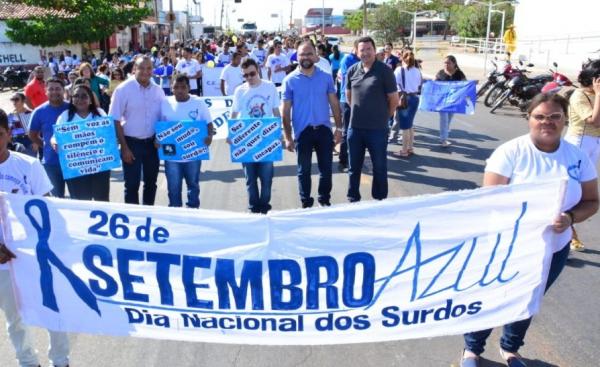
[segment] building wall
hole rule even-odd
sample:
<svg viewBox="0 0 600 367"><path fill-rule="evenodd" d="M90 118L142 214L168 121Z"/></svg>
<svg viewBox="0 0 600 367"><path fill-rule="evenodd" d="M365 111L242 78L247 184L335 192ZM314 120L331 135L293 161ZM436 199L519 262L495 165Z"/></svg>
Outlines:
<svg viewBox="0 0 600 367"><path fill-rule="evenodd" d="M555 60L561 69L575 70L580 68L582 61L588 58L600 58L600 22L597 18L600 10L600 2L587 0L521 0L515 9L515 23L517 35L517 55L522 59L530 61L539 66L550 66Z"/></svg>
<svg viewBox="0 0 600 367"><path fill-rule="evenodd" d="M41 58L41 55L50 52L57 56L62 52L69 50L80 58L82 49L81 45L59 45L54 47L42 48L34 45L14 43L6 36L6 31L7 27L4 21L0 21L0 67L23 65L37 65Z"/></svg>

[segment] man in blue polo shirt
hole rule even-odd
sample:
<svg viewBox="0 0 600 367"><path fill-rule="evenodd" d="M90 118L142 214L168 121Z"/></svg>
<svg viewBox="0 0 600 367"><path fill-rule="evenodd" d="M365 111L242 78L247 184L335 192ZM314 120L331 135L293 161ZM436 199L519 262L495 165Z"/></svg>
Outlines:
<svg viewBox="0 0 600 367"><path fill-rule="evenodd" d="M350 119L350 105L348 104L345 91L346 87L346 76L350 67L360 61L357 55L358 40L355 40L352 52L344 55L340 63L340 67L338 75L340 79L340 100L343 122L343 128L342 141L340 145L339 162L338 167L340 171L345 171L348 167L348 154L347 135Z"/></svg>
<svg viewBox="0 0 600 367"><path fill-rule="evenodd" d="M292 151L296 150L297 156L299 192L303 208L313 207L314 200L311 196L311 177L312 151L315 150L320 174L318 192L318 201L321 206L329 206L332 183L332 161L334 145L341 141L341 125L340 110L331 75L324 72L315 66L318 58L315 46L309 40L299 45L297 57L300 67L288 75L283 81L283 124L287 150ZM329 106L333 112L335 124L335 143L331 128ZM294 136L292 139L292 126Z"/></svg>
<svg viewBox="0 0 600 367"><path fill-rule="evenodd" d="M54 197L64 198L65 192L65 184L60 165L58 155L51 145L50 142L54 132L53 128L56 123L57 118L69 107L69 103L64 100L64 83L61 79L53 78L46 82L46 90L48 97L48 102L41 105L34 110L31 117L29 136L32 142L43 148L43 166L53 186L51 193Z"/></svg>

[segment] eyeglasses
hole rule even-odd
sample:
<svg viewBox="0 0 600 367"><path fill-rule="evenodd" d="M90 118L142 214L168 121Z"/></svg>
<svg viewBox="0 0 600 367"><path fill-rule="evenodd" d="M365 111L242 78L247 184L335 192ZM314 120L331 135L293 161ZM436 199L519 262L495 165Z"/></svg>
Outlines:
<svg viewBox="0 0 600 367"><path fill-rule="evenodd" d="M253 71L248 73L242 74L243 78L255 77L257 74L257 72Z"/></svg>
<svg viewBox="0 0 600 367"><path fill-rule="evenodd" d="M86 94L75 94L71 97L74 99L89 99L89 96Z"/></svg>
<svg viewBox="0 0 600 367"><path fill-rule="evenodd" d="M544 120L546 120L553 123L558 122L563 118L563 114L561 113L554 113L550 115L539 114L531 115L532 118L539 122L544 122Z"/></svg>

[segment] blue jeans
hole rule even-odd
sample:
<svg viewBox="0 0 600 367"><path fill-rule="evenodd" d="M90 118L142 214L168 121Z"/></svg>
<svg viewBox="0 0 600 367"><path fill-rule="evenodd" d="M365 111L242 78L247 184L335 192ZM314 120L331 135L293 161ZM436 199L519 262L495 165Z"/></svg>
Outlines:
<svg viewBox="0 0 600 367"><path fill-rule="evenodd" d="M502 349L508 352L516 353L520 347L524 345L524 337L533 318L528 319L519 321L504 325L503 330L503 334L500 340L500 345ZM553 254L545 291L546 292L558 277L565 266L568 256L570 248L568 243L563 249ZM465 349L470 351L477 355L483 353L487 338L491 334L492 329L491 329L464 334L465 345Z"/></svg>
<svg viewBox="0 0 600 367"><path fill-rule="evenodd" d="M258 162L254 163L242 163L246 180L246 186L248 194L248 209L253 213L259 213L266 214L271 208L270 202L272 182L274 173L273 162ZM258 184L259 179L261 186L259 191Z"/></svg>
<svg viewBox="0 0 600 367"><path fill-rule="evenodd" d="M339 163L343 165L348 165L348 142L347 142L349 123L350 119L351 109L349 103L343 102L341 107L342 109L342 120L343 124L342 137L342 141L340 145Z"/></svg>
<svg viewBox="0 0 600 367"><path fill-rule="evenodd" d="M315 126L307 126L296 139L297 165L297 172L300 198L304 208L310 207L314 204L314 200L311 196L311 175L312 155L313 149L316 153L318 166L320 172L318 190L318 202L326 205L330 203L330 195L332 187L332 172L333 150L334 145L333 134L330 127L323 125Z"/></svg>
<svg viewBox="0 0 600 367"><path fill-rule="evenodd" d="M195 161L181 162L165 161L165 173L167 181L169 204L170 207L182 207L182 182L184 178L185 180L187 188L187 201L186 206L190 208L199 208L200 204L199 196L200 192L199 181L202 160L197 160Z"/></svg>
<svg viewBox="0 0 600 367"><path fill-rule="evenodd" d="M450 124L452 119L454 115L454 113L444 112L439 112L440 120L439 122L440 126L440 139L442 142L448 139L450 128Z"/></svg>
<svg viewBox="0 0 600 367"><path fill-rule="evenodd" d="M60 198L65 198L65 182L60 165L44 164L44 168L53 187L51 191L52 196Z"/></svg>
<svg viewBox="0 0 600 367"><path fill-rule="evenodd" d="M154 205L157 186L156 184L159 170L159 162L157 149L154 145L154 138L142 139L138 139L126 136L125 138L128 146L135 158L131 164L123 163L123 170L125 183L124 186L124 193L125 203L134 204L139 204L139 188L142 177L144 182L143 191L143 205Z"/></svg>
<svg viewBox="0 0 600 367"><path fill-rule="evenodd" d="M350 128L348 135L349 157L349 184L347 197L350 202L356 202L361 200L360 189L360 179L366 151L367 149L371 158L373 169L373 180L371 192L373 199L380 200L387 198L388 193L387 170L387 157L388 129L364 129Z"/></svg>

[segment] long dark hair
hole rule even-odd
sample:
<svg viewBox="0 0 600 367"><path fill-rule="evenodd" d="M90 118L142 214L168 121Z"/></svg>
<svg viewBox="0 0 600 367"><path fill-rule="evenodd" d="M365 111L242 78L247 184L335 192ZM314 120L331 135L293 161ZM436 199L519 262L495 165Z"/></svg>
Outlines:
<svg viewBox="0 0 600 367"><path fill-rule="evenodd" d="M91 113L93 117L99 117L100 115L98 111L99 107L96 103L94 96L94 94L89 86L79 83L76 81L73 86L73 89L71 93L71 99L69 104L68 113L68 121L71 121L77 111L75 106L73 103L73 96L77 89L81 89L85 90L88 95L89 104L88 108Z"/></svg>
<svg viewBox="0 0 600 367"><path fill-rule="evenodd" d="M340 60L341 56L338 45L334 45L332 48L333 58L336 60Z"/></svg>

